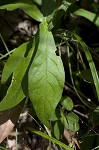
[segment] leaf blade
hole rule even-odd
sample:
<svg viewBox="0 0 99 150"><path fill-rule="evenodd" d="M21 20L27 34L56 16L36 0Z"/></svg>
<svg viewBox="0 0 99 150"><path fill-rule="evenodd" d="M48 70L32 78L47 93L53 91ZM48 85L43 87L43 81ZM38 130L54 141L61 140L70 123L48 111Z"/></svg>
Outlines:
<svg viewBox="0 0 99 150"><path fill-rule="evenodd" d="M17 48L14 49L14 51L7 61L5 65L3 70L2 75L1 83L4 84L15 70L16 68L19 64L21 60L25 53L26 49L26 47L27 43L25 43L23 44Z"/></svg>
<svg viewBox="0 0 99 150"><path fill-rule="evenodd" d="M78 15L84 17L92 22L98 27L99 27L99 16L98 15L87 10L81 9L76 10L73 14L76 15Z"/></svg>
<svg viewBox="0 0 99 150"><path fill-rule="evenodd" d="M35 41L34 39L34 43L33 41L29 41L31 42L28 44L27 42L27 50L29 51L27 57L23 57L21 60L21 61L17 67L13 74L12 81L5 96L1 102L0 103L0 111L1 111L11 108L15 106L23 100L27 95L24 94L22 86L22 81L25 74L27 70L31 60L33 52L34 52ZM33 44L32 46L31 44L33 42Z"/></svg>
<svg viewBox="0 0 99 150"><path fill-rule="evenodd" d="M35 109L36 113L41 121L42 122L47 126L48 126L48 121L51 117L53 111L55 111L55 109L61 97L62 92L64 84L65 77L64 76L64 71L61 59L56 56L55 51L56 49L53 37L51 33L51 32L48 31L46 21L45 21L41 23L40 28L40 33L39 37L40 41L39 40L38 50L29 71L29 92L30 98L32 102ZM40 111L41 109L41 113Z"/></svg>

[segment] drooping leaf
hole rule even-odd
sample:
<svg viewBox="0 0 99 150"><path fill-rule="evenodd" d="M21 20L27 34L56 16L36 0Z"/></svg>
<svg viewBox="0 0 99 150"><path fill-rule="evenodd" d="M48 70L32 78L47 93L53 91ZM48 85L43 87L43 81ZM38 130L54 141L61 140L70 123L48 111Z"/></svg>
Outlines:
<svg viewBox="0 0 99 150"><path fill-rule="evenodd" d="M40 24L39 35L39 43L36 55L31 65L29 72L29 95L32 102L37 115L41 121L41 122L47 126L48 126L48 121L52 116L53 112L54 112L57 105L61 97L61 96L63 89L65 77L64 76L64 71L62 62L59 56L55 56L57 55L55 53L56 49L53 37L51 32L48 31L46 20L45 20Z"/></svg>
<svg viewBox="0 0 99 150"><path fill-rule="evenodd" d="M26 51L26 49L27 43L25 43L23 44L17 48L14 49L14 51L7 61L5 65L3 70L2 75L1 83L4 84L15 70L19 64L22 58L23 58Z"/></svg>
<svg viewBox="0 0 99 150"><path fill-rule="evenodd" d="M73 14L76 15L78 15L84 17L92 22L98 27L99 27L99 15L95 13L91 12L87 10L81 9L76 10Z"/></svg>
<svg viewBox="0 0 99 150"><path fill-rule="evenodd" d="M12 130L15 125L15 124L17 121L22 110L24 105L24 101L22 102L15 107L8 110L6 110L2 112L1 111L0 120L0 143L7 137Z"/></svg>
<svg viewBox="0 0 99 150"><path fill-rule="evenodd" d="M0 103L0 111L1 111L11 108L15 106L23 100L27 95L24 94L22 86L22 81L29 65L32 57L33 51L34 53L35 39L34 42L32 41L31 40L29 44L27 44L26 53L28 52L27 56L26 57L24 56L21 60L14 72L12 77L12 81L10 87L9 87L7 92L5 96L1 102ZM25 84L24 85L25 87Z"/></svg>
<svg viewBox="0 0 99 150"><path fill-rule="evenodd" d="M36 5L26 3L18 2L16 3L8 4L1 6L0 5L0 9L6 9L11 11L18 8L22 9L24 12L37 21L42 22L42 21L44 18L42 14L39 9L38 9Z"/></svg>
<svg viewBox="0 0 99 150"><path fill-rule="evenodd" d="M67 96L66 97L62 97L61 102L62 105L66 110L71 111L73 108L73 102L71 98Z"/></svg>
<svg viewBox="0 0 99 150"><path fill-rule="evenodd" d="M27 129L32 132L43 137L44 138L45 138L49 140L62 147L67 150L74 150L65 144L61 142L60 141L55 139L56 138L51 137L48 135L40 131L38 131L30 127L27 128Z"/></svg>

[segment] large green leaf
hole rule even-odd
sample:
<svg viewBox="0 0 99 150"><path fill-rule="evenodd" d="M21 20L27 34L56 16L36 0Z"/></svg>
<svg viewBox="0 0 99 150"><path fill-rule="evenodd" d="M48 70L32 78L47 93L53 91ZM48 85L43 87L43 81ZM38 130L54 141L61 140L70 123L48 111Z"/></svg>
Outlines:
<svg viewBox="0 0 99 150"><path fill-rule="evenodd" d="M63 89L65 79L63 65L61 60L60 57L55 54L56 49L53 37L51 32L48 31L46 20L45 20L40 24L39 33L39 43L36 55L33 62L32 63L29 72L29 94L37 115L43 124L47 125L48 127L48 121L52 116L54 110L55 112L55 109L61 97L61 96Z"/></svg>
<svg viewBox="0 0 99 150"><path fill-rule="evenodd" d="M0 9L5 9L10 10L10 11L18 8L22 9L22 10L34 19L40 22L42 22L42 21L44 18L42 14L39 9L38 9L36 5L25 3L19 2L17 3L8 4L1 6L0 5Z"/></svg>
<svg viewBox="0 0 99 150"><path fill-rule="evenodd" d="M1 111L11 108L15 106L25 98L25 95L22 88L22 81L26 72L27 69L30 63L32 56L32 55L34 51L34 46L35 46L34 41L32 46L31 44L32 40L29 44L27 44L26 52L27 56L24 56L21 60L14 72L12 77L12 81L10 87L9 87L5 97L3 99L0 103L0 111Z"/></svg>
<svg viewBox="0 0 99 150"><path fill-rule="evenodd" d="M14 51L7 61L3 70L1 83L4 84L15 70L19 64L22 58L23 58L26 51L27 46L26 48L27 44L27 43L25 43L23 44L17 48L15 49L14 50Z"/></svg>

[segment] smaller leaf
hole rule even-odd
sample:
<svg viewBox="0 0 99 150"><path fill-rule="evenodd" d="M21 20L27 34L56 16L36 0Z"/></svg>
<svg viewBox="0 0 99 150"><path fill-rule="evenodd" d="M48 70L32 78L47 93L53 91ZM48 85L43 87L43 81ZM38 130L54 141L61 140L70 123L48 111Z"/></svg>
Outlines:
<svg viewBox="0 0 99 150"><path fill-rule="evenodd" d="M61 121L62 120L57 120L59 121L56 121L53 127L54 132L54 136L59 140L63 134L64 130L64 126Z"/></svg>
<svg viewBox="0 0 99 150"><path fill-rule="evenodd" d="M79 129L79 123L78 125L79 118L76 114L72 113L68 113L68 115L66 117L68 126L68 130L69 129L73 131L78 131Z"/></svg>
<svg viewBox="0 0 99 150"><path fill-rule="evenodd" d="M70 114L69 112L67 116L66 116L68 120L73 121L71 122L77 123L79 120L79 118L75 113L71 112Z"/></svg>
<svg viewBox="0 0 99 150"><path fill-rule="evenodd" d="M71 111L73 108L73 102L71 98L67 96L66 97L62 97L61 102L62 105L66 110Z"/></svg>
<svg viewBox="0 0 99 150"><path fill-rule="evenodd" d="M62 116L61 119L62 122L66 128L72 131L78 131L79 129L79 122L78 124L79 119L77 115L73 113L68 113L67 116L64 116L64 114L62 112L61 115Z"/></svg>

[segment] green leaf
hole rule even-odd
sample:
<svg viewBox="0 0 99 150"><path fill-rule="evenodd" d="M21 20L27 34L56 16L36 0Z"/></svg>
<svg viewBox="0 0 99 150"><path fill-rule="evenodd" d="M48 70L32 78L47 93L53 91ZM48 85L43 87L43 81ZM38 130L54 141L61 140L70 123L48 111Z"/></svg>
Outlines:
<svg viewBox="0 0 99 150"><path fill-rule="evenodd" d="M75 114L71 112L72 113L68 113L67 117L66 115L67 124L64 125L68 127L68 129L69 129L73 131L78 131L79 129L79 125L78 120L79 122L79 117Z"/></svg>
<svg viewBox="0 0 99 150"><path fill-rule="evenodd" d="M31 43L32 41L28 44L27 45L26 51L27 57L24 56L21 60L14 72L12 77L12 81L10 87L9 87L5 97L3 99L0 103L0 111L1 111L11 108L15 106L22 101L25 97L26 96L23 91L22 86L22 81L27 70L31 60L33 52L34 52L35 40L34 41L32 46Z"/></svg>
<svg viewBox="0 0 99 150"><path fill-rule="evenodd" d="M4 67L2 74L2 78L1 83L4 84L15 70L21 61L22 57L23 58L26 51L26 49L27 43L25 43L23 44L17 48L14 49L14 51L7 61Z"/></svg>
<svg viewBox="0 0 99 150"><path fill-rule="evenodd" d="M73 108L73 102L71 98L67 96L66 97L62 97L61 102L62 105L66 110L71 111Z"/></svg>
<svg viewBox="0 0 99 150"><path fill-rule="evenodd" d="M36 5L25 3L20 2L18 3L8 4L1 6L0 5L0 9L6 9L11 11L18 8L22 9L24 12L37 21L42 22L44 18L42 14L39 9L38 9Z"/></svg>
<svg viewBox="0 0 99 150"><path fill-rule="evenodd" d="M55 138L57 138L59 140L63 134L64 130L64 126L61 121L62 120L57 120L59 121L56 121L53 127L54 134Z"/></svg>
<svg viewBox="0 0 99 150"><path fill-rule="evenodd" d="M66 128L72 131L78 131L79 129L79 125L78 120L79 122L79 117L75 114L71 112L72 113L69 113L65 116L62 112L61 115L62 116L61 119L62 122Z"/></svg>
<svg viewBox="0 0 99 150"><path fill-rule="evenodd" d="M60 109L58 108L56 108L51 117L50 120L53 121L60 120L58 119L62 117L61 116Z"/></svg>
<svg viewBox="0 0 99 150"><path fill-rule="evenodd" d="M67 119L75 123L77 123L79 120L79 118L75 113L71 112L72 113L68 113L68 115L66 117Z"/></svg>
<svg viewBox="0 0 99 150"><path fill-rule="evenodd" d="M78 15L84 17L92 22L98 27L99 27L99 15L95 13L91 12L87 10L81 9L79 9L74 12L73 13L74 15Z"/></svg>
<svg viewBox="0 0 99 150"><path fill-rule="evenodd" d="M58 140L54 139L56 138L51 137L44 133L40 131L38 131L30 127L27 128L27 129L32 132L43 137L44 138L48 139L49 140L62 147L66 150L73 150L73 149L63 143Z"/></svg>
<svg viewBox="0 0 99 150"><path fill-rule="evenodd" d="M52 115L54 112L57 105L60 100L64 85L65 78L63 66L62 62L59 56L55 56L57 55L55 53L56 49L53 37L51 32L48 31L46 20L40 24L39 31L39 44L38 46L36 55L31 65L29 72L29 95L32 102L37 115L41 121L41 122L47 126L48 126L48 120L51 119Z"/></svg>
<svg viewBox="0 0 99 150"><path fill-rule="evenodd" d="M89 50L87 46L83 41L78 35L73 33L75 37L78 41L82 47L85 54L88 62L89 64L90 69L93 79L96 90L97 95L98 99L99 102L99 77L94 63L93 59Z"/></svg>

